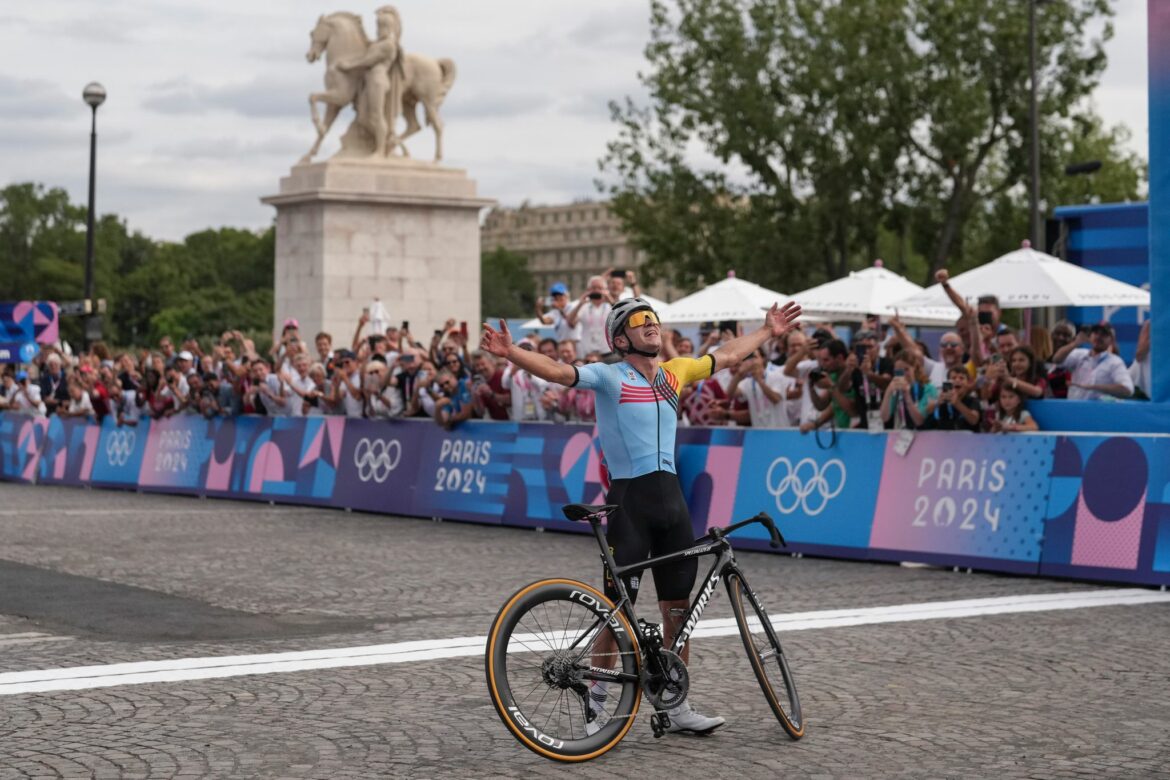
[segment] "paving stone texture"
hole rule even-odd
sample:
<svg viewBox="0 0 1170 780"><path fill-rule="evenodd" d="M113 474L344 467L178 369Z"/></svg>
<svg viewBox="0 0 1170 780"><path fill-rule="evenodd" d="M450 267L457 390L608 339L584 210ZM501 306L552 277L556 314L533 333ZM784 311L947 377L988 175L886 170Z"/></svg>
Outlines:
<svg viewBox="0 0 1170 780"><path fill-rule="evenodd" d="M692 695L700 708L726 716L729 725L710 737L653 737L643 716L616 750L583 766L556 765L523 749L501 725L487 697L481 657L0 697L0 778L191 778L560 777L899 777L1170 777L1170 605L1155 604L822 629L783 633L808 721L808 736L792 743L772 719L736 636L696 639L692 653ZM91 619L72 626L68 615L0 614L0 672L132 661L299 650L483 635L505 597L529 581L554 574L598 582L595 545L589 537L261 504L0 484L0 560L152 591L215 608L250 613L287 628L287 634L230 640L168 639L143 625L132 640L102 631L101 604L84 605ZM1095 589L1088 584L741 552L739 559L772 613ZM704 618L731 616L721 592Z"/></svg>

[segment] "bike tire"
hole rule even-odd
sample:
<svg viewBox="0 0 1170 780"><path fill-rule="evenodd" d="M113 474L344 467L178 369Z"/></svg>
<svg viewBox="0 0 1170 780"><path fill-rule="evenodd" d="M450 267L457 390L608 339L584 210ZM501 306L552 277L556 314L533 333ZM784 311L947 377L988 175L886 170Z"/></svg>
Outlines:
<svg viewBox="0 0 1170 780"><path fill-rule="evenodd" d="M804 736L805 726L799 698L791 671L771 622L756 596L740 575L732 574L725 580L732 608L753 671L766 698L778 721L794 741Z"/></svg>
<svg viewBox="0 0 1170 780"><path fill-rule="evenodd" d="M541 756L563 762L583 762L600 756L620 742L632 725L640 704L640 656L634 631L623 614L614 612L613 604L601 592L583 583L566 579L550 579L533 583L517 591L506 601L493 622L485 651L485 670L490 697L501 720L520 743ZM552 684L546 676L547 664L561 662L569 654L578 654L585 660L574 663L574 669L594 663L589 649L604 632L615 641L618 663L613 666L633 679L609 682L604 724L596 734L588 735L585 730L585 705L577 692Z"/></svg>

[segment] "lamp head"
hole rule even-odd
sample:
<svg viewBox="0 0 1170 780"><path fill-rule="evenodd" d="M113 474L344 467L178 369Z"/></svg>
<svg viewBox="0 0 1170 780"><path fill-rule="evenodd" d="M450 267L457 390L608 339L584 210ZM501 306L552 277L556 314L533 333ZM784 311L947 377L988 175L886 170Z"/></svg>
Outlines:
<svg viewBox="0 0 1170 780"><path fill-rule="evenodd" d="M100 84L96 82L91 82L84 87L83 94L83 99L91 108L95 109L105 101L107 94L105 88Z"/></svg>

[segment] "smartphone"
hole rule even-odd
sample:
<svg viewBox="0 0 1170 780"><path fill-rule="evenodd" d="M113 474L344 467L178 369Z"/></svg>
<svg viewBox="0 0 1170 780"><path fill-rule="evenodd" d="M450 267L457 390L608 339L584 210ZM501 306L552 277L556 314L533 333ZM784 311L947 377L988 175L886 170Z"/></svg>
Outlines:
<svg viewBox="0 0 1170 780"><path fill-rule="evenodd" d="M953 391L953 382L947 381L942 383L942 392L949 392Z"/></svg>
<svg viewBox="0 0 1170 780"><path fill-rule="evenodd" d="M404 331L409 331L409 322L405 320L403 320L401 326L401 330Z"/></svg>
<svg viewBox="0 0 1170 780"><path fill-rule="evenodd" d="M897 377L901 377L905 376L905 370L903 369L896 369L894 372L894 376Z"/></svg>
<svg viewBox="0 0 1170 780"><path fill-rule="evenodd" d="M613 278L620 278L624 279L626 275L626 271L623 269L615 269L609 274Z"/></svg>
<svg viewBox="0 0 1170 780"><path fill-rule="evenodd" d="M463 338L467 340L468 334L468 324L465 320L460 323L460 331Z"/></svg>
<svg viewBox="0 0 1170 780"><path fill-rule="evenodd" d="M368 316L370 312L370 308L368 306L364 307L363 306L362 312L363 316Z"/></svg>
<svg viewBox="0 0 1170 780"><path fill-rule="evenodd" d="M987 311L981 311L977 313L978 322L979 324L984 325L984 324L989 325L993 323L993 317L991 312Z"/></svg>
<svg viewBox="0 0 1170 780"><path fill-rule="evenodd" d="M990 356L990 362L994 363L998 363L1003 362L1003 357L1000 353L996 353Z"/></svg>
<svg viewBox="0 0 1170 780"><path fill-rule="evenodd" d="M733 334L737 334L738 330L738 321L727 320L719 322L719 330L722 334L723 331L729 331Z"/></svg>
<svg viewBox="0 0 1170 780"><path fill-rule="evenodd" d="M857 345L854 347L854 351L859 361L865 360L864 359L868 350L865 345Z"/></svg>

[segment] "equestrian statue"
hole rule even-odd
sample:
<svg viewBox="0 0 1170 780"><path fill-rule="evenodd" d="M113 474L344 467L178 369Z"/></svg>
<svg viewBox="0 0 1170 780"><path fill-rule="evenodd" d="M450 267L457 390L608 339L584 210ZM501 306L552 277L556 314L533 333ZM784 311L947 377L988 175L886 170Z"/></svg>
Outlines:
<svg viewBox="0 0 1170 780"><path fill-rule="evenodd" d="M325 91L310 94L309 101L312 120L317 132L316 142L300 162L307 163L317 154L324 139L343 108L353 104L357 116L342 137L338 157L383 159L396 156L410 157L404 142L421 129L416 113L419 102L423 105L426 123L433 128L435 136L435 163L442 159L442 122L438 111L456 76L455 62L448 58L438 59L403 51L401 18L395 6L383 6L376 11L377 39L371 42L365 32L361 18L356 14L340 12L320 17L310 34L311 44L305 58L312 64L324 54L326 64ZM406 130L398 136L399 117L405 118ZM324 106L324 119L319 115L318 102Z"/></svg>

